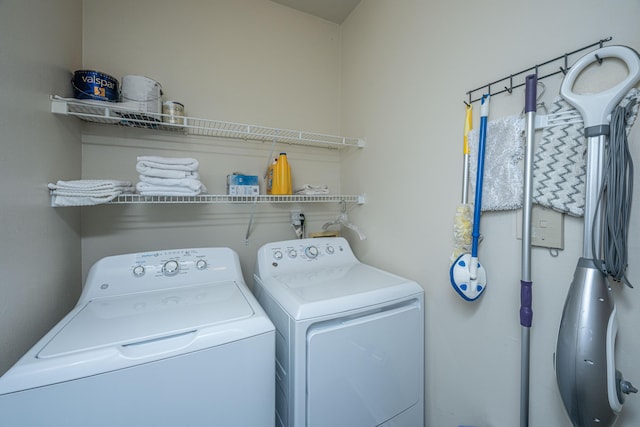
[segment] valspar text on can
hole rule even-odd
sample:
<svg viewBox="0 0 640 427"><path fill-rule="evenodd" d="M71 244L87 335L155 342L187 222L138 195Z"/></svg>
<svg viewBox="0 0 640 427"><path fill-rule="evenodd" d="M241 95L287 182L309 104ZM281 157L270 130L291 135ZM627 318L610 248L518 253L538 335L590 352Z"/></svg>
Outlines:
<svg viewBox="0 0 640 427"><path fill-rule="evenodd" d="M110 75L98 71L90 70L75 70L72 80L73 96L77 99L90 99L104 101L118 101L120 96L118 80Z"/></svg>
<svg viewBox="0 0 640 427"><path fill-rule="evenodd" d="M163 112L162 120L167 123L180 125L184 125L184 106L182 103L175 101L165 101L163 104L162 114Z"/></svg>

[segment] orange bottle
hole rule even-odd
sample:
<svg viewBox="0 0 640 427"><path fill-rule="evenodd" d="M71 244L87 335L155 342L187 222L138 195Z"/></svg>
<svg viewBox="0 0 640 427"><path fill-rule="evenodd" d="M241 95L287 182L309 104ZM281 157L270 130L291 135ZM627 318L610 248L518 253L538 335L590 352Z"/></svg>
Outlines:
<svg viewBox="0 0 640 427"><path fill-rule="evenodd" d="M291 172L286 153L282 152L279 157L273 169L273 179L271 191L272 195L292 195Z"/></svg>

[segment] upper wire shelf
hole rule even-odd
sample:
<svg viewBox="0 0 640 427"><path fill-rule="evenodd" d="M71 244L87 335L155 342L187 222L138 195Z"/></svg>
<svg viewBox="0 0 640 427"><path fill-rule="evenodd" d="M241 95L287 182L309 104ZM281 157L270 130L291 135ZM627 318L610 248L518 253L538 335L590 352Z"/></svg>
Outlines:
<svg viewBox="0 0 640 427"><path fill-rule="evenodd" d="M118 105L118 103L51 96L51 109L52 113L75 116L86 121L114 125L124 127L133 127L181 133L188 135L223 138L227 138L267 142L275 142L298 145L337 149L352 147L360 148L364 147L364 139L258 126L229 122L188 117L179 117L180 123L171 123L162 121L164 117L172 117L168 115L153 113L144 113L137 110L128 109Z"/></svg>

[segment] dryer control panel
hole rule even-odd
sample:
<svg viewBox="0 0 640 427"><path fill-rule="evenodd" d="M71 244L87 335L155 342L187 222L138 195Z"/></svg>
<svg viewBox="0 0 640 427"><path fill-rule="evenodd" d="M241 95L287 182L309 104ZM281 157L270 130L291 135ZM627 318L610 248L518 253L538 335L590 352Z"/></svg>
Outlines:
<svg viewBox="0 0 640 427"><path fill-rule="evenodd" d="M280 274L290 271L296 271L302 268L307 269L318 269L346 264L351 264L358 261L355 257L347 241L343 238L316 238L312 239L302 239L268 243L259 249L257 270L263 274L272 269Z"/></svg>

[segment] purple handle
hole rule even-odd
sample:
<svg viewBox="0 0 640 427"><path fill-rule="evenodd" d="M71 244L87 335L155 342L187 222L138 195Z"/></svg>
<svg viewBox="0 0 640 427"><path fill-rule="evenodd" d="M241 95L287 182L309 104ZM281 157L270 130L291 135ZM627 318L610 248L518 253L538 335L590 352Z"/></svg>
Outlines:
<svg viewBox="0 0 640 427"><path fill-rule="evenodd" d="M526 77L525 109L525 113L536 112L537 85L537 74L531 74Z"/></svg>
<svg viewBox="0 0 640 427"><path fill-rule="evenodd" d="M520 322L521 326L531 327L532 323L533 312L532 307L532 282L526 281L521 280L521 299L520 318Z"/></svg>

